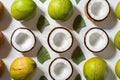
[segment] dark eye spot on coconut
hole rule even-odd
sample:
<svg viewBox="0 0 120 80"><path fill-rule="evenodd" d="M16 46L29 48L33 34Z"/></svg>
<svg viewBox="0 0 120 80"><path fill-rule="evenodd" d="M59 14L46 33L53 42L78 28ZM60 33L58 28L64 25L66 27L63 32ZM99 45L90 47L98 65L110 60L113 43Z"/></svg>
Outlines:
<svg viewBox="0 0 120 80"><path fill-rule="evenodd" d="M50 56L46 48L42 46L39 51L37 56L37 60L42 64L46 61L50 59Z"/></svg>
<svg viewBox="0 0 120 80"><path fill-rule="evenodd" d="M42 15L41 15L38 20L37 24L37 28L41 33L43 31L45 26L48 26L49 24L48 20Z"/></svg>
<svg viewBox="0 0 120 80"><path fill-rule="evenodd" d="M80 29L86 26L86 24L84 20L81 16L82 15L78 15L75 19L73 23L73 28L78 34L80 30Z"/></svg>
<svg viewBox="0 0 120 80"><path fill-rule="evenodd" d="M71 58L72 58L72 61L78 65L78 64L84 60L85 60L85 57L82 51L79 46L77 46L74 51Z"/></svg>

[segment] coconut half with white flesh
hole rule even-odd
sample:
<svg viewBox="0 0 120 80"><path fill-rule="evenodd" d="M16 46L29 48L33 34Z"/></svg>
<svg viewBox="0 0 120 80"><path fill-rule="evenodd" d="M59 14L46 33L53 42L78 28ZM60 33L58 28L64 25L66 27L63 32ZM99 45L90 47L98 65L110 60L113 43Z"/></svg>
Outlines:
<svg viewBox="0 0 120 80"><path fill-rule="evenodd" d="M106 0L89 0L85 7L85 13L88 18L93 21L100 22L98 21L102 21L107 18L110 12L110 6L108 1Z"/></svg>
<svg viewBox="0 0 120 80"><path fill-rule="evenodd" d="M104 30L100 28L94 27L95 28L90 28L86 33L84 39L84 43L87 49L95 53L103 51L107 46L109 42L109 38L107 34Z"/></svg>
<svg viewBox="0 0 120 80"><path fill-rule="evenodd" d="M50 63L49 68L49 74L53 80L67 80L72 76L73 72L73 67L70 61L67 59L63 57L59 57L57 58L56 58Z"/></svg>
<svg viewBox="0 0 120 80"><path fill-rule="evenodd" d="M52 50L56 52L61 53L65 52L71 48L73 44L73 36L70 30L65 27L57 27L55 28L49 33L48 38L48 44Z"/></svg>
<svg viewBox="0 0 120 80"><path fill-rule="evenodd" d="M30 29L26 28L19 28L17 29L16 29L13 33L11 37L11 45L17 50L21 52L27 52L33 49L35 45L36 41L35 35L34 34Z"/></svg>

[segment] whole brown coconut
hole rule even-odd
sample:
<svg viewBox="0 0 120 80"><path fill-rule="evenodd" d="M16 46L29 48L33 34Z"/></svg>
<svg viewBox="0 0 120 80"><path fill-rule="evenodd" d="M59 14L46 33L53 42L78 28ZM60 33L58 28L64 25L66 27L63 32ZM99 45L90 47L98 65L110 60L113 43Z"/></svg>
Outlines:
<svg viewBox="0 0 120 80"><path fill-rule="evenodd" d="M1 1L0 4L0 20L3 16L4 12L4 7Z"/></svg>
<svg viewBox="0 0 120 80"><path fill-rule="evenodd" d="M5 41L3 33L0 31L0 46L5 43L3 42Z"/></svg>
<svg viewBox="0 0 120 80"><path fill-rule="evenodd" d="M0 77L3 75L5 68L4 62L0 59Z"/></svg>

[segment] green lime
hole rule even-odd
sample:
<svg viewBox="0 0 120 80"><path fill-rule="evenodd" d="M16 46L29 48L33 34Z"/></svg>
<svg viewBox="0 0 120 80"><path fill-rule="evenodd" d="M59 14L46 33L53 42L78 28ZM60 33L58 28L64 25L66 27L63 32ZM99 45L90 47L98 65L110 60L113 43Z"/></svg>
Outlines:
<svg viewBox="0 0 120 80"><path fill-rule="evenodd" d="M11 8L11 13L13 17L17 20L28 20L32 18L34 16L35 16L36 11L36 7L37 7L34 1L32 0L15 0L12 5Z"/></svg>
<svg viewBox="0 0 120 80"><path fill-rule="evenodd" d="M115 46L120 50L120 31L118 31L115 36L114 41Z"/></svg>
<svg viewBox="0 0 120 80"><path fill-rule="evenodd" d="M66 21L67 20L72 16L73 12L73 6L70 0L51 0L51 2L49 4L48 9L48 13L50 16L52 18L56 20Z"/></svg>
<svg viewBox="0 0 120 80"><path fill-rule="evenodd" d="M120 60L118 60L115 67L115 71L118 77L120 78Z"/></svg>
<svg viewBox="0 0 120 80"><path fill-rule="evenodd" d="M115 13L118 19L120 19L120 2L119 2L116 7Z"/></svg>
<svg viewBox="0 0 120 80"><path fill-rule="evenodd" d="M86 80L104 80L104 77L105 79L107 72L108 74L108 69L107 64L104 60L98 57L93 57L95 58L92 58L85 62L83 71L86 78Z"/></svg>

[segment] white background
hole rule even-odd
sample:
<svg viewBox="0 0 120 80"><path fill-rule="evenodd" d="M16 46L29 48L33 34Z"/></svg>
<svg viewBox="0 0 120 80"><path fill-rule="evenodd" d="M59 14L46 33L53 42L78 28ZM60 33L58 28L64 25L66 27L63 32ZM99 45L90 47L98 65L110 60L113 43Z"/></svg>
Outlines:
<svg viewBox="0 0 120 80"><path fill-rule="evenodd" d="M105 78L107 79L105 80L119 80L114 71L115 65L117 61L120 57L120 51L115 48L113 44L114 37L117 31L120 30L120 21L116 18L114 13L115 9L116 6L119 1L120 0L108 0L110 4L111 8L111 12L107 19L104 21L100 23L94 23L87 19L87 18L84 13L84 7L86 3L89 0L81 0L79 4L77 5L75 1L76 0L71 0L74 6L74 13L73 15L68 21L64 22L55 21L49 17L47 10L48 5L51 0L47 0L44 4L42 3L38 0L34 0L38 7L37 13L35 17L31 20L30 21L22 22L17 21L11 17L10 11L11 5L12 4L14 0L0 0L4 5L6 9L4 18L1 20L0 21L0 29L3 33L6 39L6 41L4 45L0 47L0 58L2 58L6 66L5 74L0 78L0 80L12 80L9 74L9 71L10 65L15 58L22 56L28 56L34 59L37 64L37 70L36 74L33 78L32 80L39 80L39 79L41 75L45 75L49 80L51 80L51 79L48 73L48 67L51 61L53 59L56 57L61 56L50 49L47 43L47 38L48 34L52 28L59 26L66 26L71 29L72 32L77 42L74 42L74 44L71 50L68 51L66 55L60 55L62 56L67 57L72 63L74 67L74 71L75 70L73 75L70 79L70 80L74 80L75 76L78 74L80 74L82 78L82 80L85 80L85 78L83 74L83 65L85 61L84 61L78 65L75 64L71 61L70 56L75 47L78 44L81 48L84 53L86 60L92 57L97 56L101 57L106 60L110 69L109 76ZM87 50L84 45L83 41L85 32L92 27L99 27L104 29L108 34L110 39L110 43L104 52L96 54L93 53ZM13 31L19 27L26 27L32 30L34 33L37 39L37 42L35 48L31 51L27 53L24 54L17 51L13 48L11 47L10 42L10 38ZM43 45L48 49L48 50L52 59L45 62L44 64L40 64L37 60L36 58L37 54L38 51L42 44ZM83 17L85 21L87 26L81 29L79 34L77 34L74 30L73 32L72 25L74 20L77 15L79 15L79 14ZM50 24L50 25L45 28L42 34L37 29L36 25L39 17L40 15L44 15L48 20Z"/></svg>

